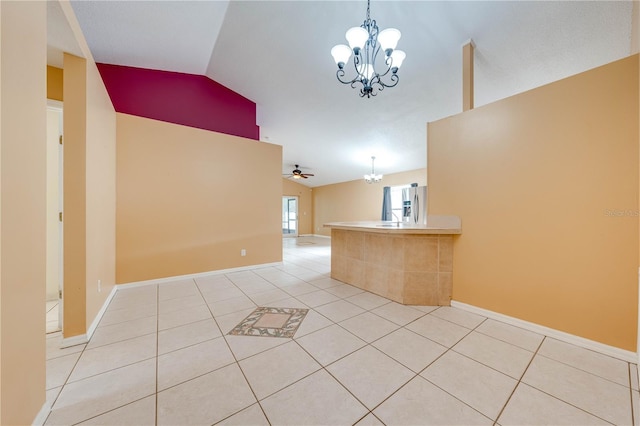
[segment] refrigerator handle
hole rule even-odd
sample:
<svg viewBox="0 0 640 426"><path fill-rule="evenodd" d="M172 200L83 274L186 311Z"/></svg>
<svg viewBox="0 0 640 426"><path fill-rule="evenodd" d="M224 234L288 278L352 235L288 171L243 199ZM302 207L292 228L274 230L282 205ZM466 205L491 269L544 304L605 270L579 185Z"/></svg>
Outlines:
<svg viewBox="0 0 640 426"><path fill-rule="evenodd" d="M419 200L417 192L417 190L414 195L414 209L413 213L414 217L414 223L418 224L420 206L419 205Z"/></svg>

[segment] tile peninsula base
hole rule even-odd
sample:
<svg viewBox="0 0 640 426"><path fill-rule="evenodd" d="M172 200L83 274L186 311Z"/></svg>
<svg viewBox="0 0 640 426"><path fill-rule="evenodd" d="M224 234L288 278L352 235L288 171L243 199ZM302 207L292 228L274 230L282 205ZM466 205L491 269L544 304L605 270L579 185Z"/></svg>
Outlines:
<svg viewBox="0 0 640 426"><path fill-rule="evenodd" d="M421 233L411 233L404 229L400 232L381 232L364 228L333 227L330 223L331 229L331 277L403 304L412 305L437 305L450 306L452 293L453 251L453 235L461 233L452 231Z"/></svg>

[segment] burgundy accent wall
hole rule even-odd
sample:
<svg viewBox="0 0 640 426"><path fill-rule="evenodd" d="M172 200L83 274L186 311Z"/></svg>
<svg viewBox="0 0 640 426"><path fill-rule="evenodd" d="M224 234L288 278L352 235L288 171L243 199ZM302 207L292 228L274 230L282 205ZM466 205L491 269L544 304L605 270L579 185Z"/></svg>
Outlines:
<svg viewBox="0 0 640 426"><path fill-rule="evenodd" d="M106 64L97 64L100 73L116 111L122 113L208 130L251 139L259 140L259 128L256 124L256 104L248 99L205 76Z"/></svg>

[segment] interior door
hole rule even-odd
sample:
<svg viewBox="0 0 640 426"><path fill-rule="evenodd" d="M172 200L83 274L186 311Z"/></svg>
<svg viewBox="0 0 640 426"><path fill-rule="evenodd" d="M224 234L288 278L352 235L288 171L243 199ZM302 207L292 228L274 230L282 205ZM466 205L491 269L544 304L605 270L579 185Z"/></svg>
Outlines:
<svg viewBox="0 0 640 426"><path fill-rule="evenodd" d="M282 196L282 232L284 237L298 237L298 196Z"/></svg>

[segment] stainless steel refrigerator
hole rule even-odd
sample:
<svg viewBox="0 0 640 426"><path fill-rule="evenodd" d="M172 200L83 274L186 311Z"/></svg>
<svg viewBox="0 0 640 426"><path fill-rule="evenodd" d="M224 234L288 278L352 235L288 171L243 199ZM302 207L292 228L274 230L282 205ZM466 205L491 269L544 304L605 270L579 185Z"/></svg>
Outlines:
<svg viewBox="0 0 640 426"><path fill-rule="evenodd" d="M403 222L419 225L427 225L427 186L418 186L403 189L402 193L403 195Z"/></svg>

